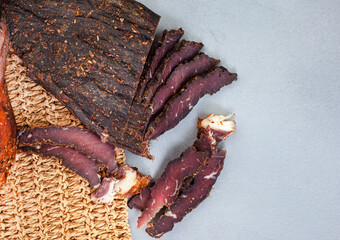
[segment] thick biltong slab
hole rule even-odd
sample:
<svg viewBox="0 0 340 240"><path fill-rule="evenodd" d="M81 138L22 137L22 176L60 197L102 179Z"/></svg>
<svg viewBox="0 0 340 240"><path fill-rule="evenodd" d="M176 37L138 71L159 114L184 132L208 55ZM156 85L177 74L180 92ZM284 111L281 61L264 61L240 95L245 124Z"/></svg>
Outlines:
<svg viewBox="0 0 340 240"><path fill-rule="evenodd" d="M141 144L141 136L132 135L124 136L121 132L128 117L130 108L154 37L159 20L159 16L134 0L88 1L67 0L63 1L23 0L6 0L5 11L6 19L9 24L10 36L16 51L23 59L24 64L28 67L28 76L37 82L54 95L63 103L89 128L110 142L137 154L144 155L147 151L146 146Z"/></svg>
<svg viewBox="0 0 340 240"><path fill-rule="evenodd" d="M160 86L164 84L167 78L175 67L182 62L191 58L198 54L199 51L203 48L203 44L192 41L191 42L183 40L176 49L168 53L168 54L163 60L161 64L158 68L153 77L148 83L144 92L143 96L145 103L150 103L155 93Z"/></svg>
<svg viewBox="0 0 340 240"><path fill-rule="evenodd" d="M166 131L174 127L185 117L189 114L192 109L203 96L207 94L214 94L224 86L230 84L237 78L237 74L231 73L223 67L217 67L208 73L203 75L196 76L185 84L178 94L174 95L167 103L164 107L163 111L158 115L146 134L146 139L154 139L158 137Z"/></svg>

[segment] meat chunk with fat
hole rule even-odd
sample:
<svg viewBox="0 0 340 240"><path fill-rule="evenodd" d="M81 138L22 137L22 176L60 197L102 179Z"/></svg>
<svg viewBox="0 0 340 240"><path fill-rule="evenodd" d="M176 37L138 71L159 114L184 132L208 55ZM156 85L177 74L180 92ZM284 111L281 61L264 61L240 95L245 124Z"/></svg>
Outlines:
<svg viewBox="0 0 340 240"><path fill-rule="evenodd" d="M132 168L126 165L118 169L120 173L118 177L112 177L104 178L96 191L92 195L92 199L95 201L108 203L113 201L116 196L125 197L130 197L140 192L144 188L148 185L151 176L145 176L141 174L135 169Z"/></svg>

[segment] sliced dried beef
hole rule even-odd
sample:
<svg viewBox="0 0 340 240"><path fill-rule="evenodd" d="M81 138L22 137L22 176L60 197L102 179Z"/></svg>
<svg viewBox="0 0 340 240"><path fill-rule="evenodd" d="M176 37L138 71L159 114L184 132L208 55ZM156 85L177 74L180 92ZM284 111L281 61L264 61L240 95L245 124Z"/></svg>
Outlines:
<svg viewBox="0 0 340 240"><path fill-rule="evenodd" d="M142 136L136 135L140 132L124 136L120 132L128 118L131 105L152 43L156 32L159 16L140 4L132 0L92 1L84 1L70 0L60 1L6 0L4 14L9 24L10 36L14 47L28 69L28 76L40 84L53 94L90 129L101 136L106 137L108 142L140 155L146 155L147 147L141 143Z"/></svg>
<svg viewBox="0 0 340 240"><path fill-rule="evenodd" d="M96 188L99 186L101 181L99 173L100 171L100 166L94 161L86 156L71 148L53 145L51 144L42 144L34 147L30 146L25 146L20 148L21 150L29 152L33 152L41 154L47 156L60 158L62 160L62 164L79 175L85 178L89 181L91 187Z"/></svg>
<svg viewBox="0 0 340 240"><path fill-rule="evenodd" d="M143 95L143 99L146 103L150 103L155 93L160 86L164 84L167 78L175 67L182 62L191 58L198 54L198 53L203 47L203 43L191 42L182 40L178 47L172 51L168 53L166 57L163 60L161 64L158 68L153 77L148 83L145 90Z"/></svg>
<svg viewBox="0 0 340 240"><path fill-rule="evenodd" d="M19 133L19 146L24 146L41 143L46 143L59 144L70 147L74 148L78 151L96 160L101 163L105 164L107 168L107 173L111 174L119 169L116 162L116 156L121 150L110 144L102 142L100 138L96 135L88 130L82 129L78 127L60 127L52 126L45 128L39 128L21 129Z"/></svg>
<svg viewBox="0 0 340 240"><path fill-rule="evenodd" d="M170 162L169 162L162 175L155 183L155 184L151 189L151 196L148 202L147 202L145 210L142 213L138 220L138 228L142 227L155 217L158 212L165 206L167 207L170 206L177 196L182 183L185 178L192 175L197 172L199 168L209 155L207 152L197 152L194 147L189 147L184 151L180 157Z"/></svg>
<svg viewBox="0 0 340 240"><path fill-rule="evenodd" d="M166 131L176 126L183 118L187 116L194 106L196 105L200 98L207 94L214 94L224 86L228 85L237 78L237 74L231 73L223 67L217 67L208 73L203 75L197 76L192 79L188 82L185 85L180 91L180 93L173 96L167 103L164 107L163 111L158 115L146 134L146 139L154 139L158 137Z"/></svg>
<svg viewBox="0 0 340 240"><path fill-rule="evenodd" d="M131 209L134 208L143 211L145 210L147 203L151 196L151 189L154 184L153 182L153 184L148 186L141 191L141 193L136 195L129 199L128 203L128 207Z"/></svg>
<svg viewBox="0 0 340 240"><path fill-rule="evenodd" d="M185 150L181 157L169 163L161 177L155 182L155 186L149 186L143 190L140 194L133 197L129 202L129 207L140 209L142 214L138 221L138 227L148 223L148 227L146 230L152 237L159 237L173 228L174 224L182 220L183 217L198 205L208 196L211 189L223 167L225 155L225 151L218 150L216 147L219 142L224 140L235 132L236 123L230 119L232 115L227 116L210 114L203 119L199 119L197 126L198 130L197 139L192 147ZM200 164L192 165L188 169L188 164L192 162L197 163L193 158L184 157L189 150L193 153L206 155L204 161L200 161ZM180 184L174 184L174 178L178 179L178 172L182 172ZM174 196L169 197L172 189L176 189Z"/></svg>
<svg viewBox="0 0 340 240"><path fill-rule="evenodd" d="M145 65L142 76L136 95L136 100L141 101L143 95L146 87L149 81L153 78L154 74L159 66L161 62L168 52L172 51L172 50L179 41L182 36L184 35L184 31L180 28L177 30L169 30L171 31L164 30L162 36L159 41L155 48L151 50Z"/></svg>
<svg viewBox="0 0 340 240"><path fill-rule="evenodd" d="M221 61L211 58L202 52L192 60L182 64L175 68L175 69L168 78L166 84L161 87L156 93L153 99L151 104L154 117L157 116L162 109L165 104L187 81L193 77L204 73L210 70L216 66Z"/></svg>
<svg viewBox="0 0 340 240"><path fill-rule="evenodd" d="M129 197L138 193L149 184L150 176L145 176L141 174L135 169L127 165L124 166L119 168L119 175L116 177L112 177L104 178L96 191L92 193L92 198L94 201L101 202L109 203L113 201L116 196L125 197Z"/></svg>
<svg viewBox="0 0 340 240"><path fill-rule="evenodd" d="M174 224L180 222L183 218L187 214L197 207L201 202L207 198L220 173L223 168L223 165L225 157L225 151L215 151L212 155L207 162L201 169L199 173L195 176L192 184L188 188L184 189L182 193L168 209L158 220L149 225L146 230L149 235L153 237L159 238L165 233L172 230L174 226Z"/></svg>

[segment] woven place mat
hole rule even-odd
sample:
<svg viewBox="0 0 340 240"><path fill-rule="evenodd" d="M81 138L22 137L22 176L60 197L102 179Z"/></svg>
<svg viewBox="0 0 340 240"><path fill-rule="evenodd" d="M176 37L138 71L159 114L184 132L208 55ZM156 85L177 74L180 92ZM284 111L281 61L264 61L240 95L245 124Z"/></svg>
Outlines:
<svg viewBox="0 0 340 240"><path fill-rule="evenodd" d="M91 201L89 183L61 165L61 161L56 159L18 151L16 158L9 173L6 185L0 189L0 239L117 239L124 240L131 239L130 229L128 223L128 216L126 199L122 198L115 199L112 204L99 204ZM81 126L80 122L55 98L48 93L40 86L36 84L26 76L26 69L22 64L22 60L11 51L7 59L6 79L10 97L18 128L25 126L39 127L52 125L65 126ZM119 156L118 163L122 164L126 161L123 153Z"/></svg>

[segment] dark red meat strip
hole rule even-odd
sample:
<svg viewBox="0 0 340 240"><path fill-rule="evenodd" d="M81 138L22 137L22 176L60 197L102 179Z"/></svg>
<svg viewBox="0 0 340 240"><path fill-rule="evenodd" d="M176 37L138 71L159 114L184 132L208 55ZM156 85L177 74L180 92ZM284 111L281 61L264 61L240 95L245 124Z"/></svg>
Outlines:
<svg viewBox="0 0 340 240"><path fill-rule="evenodd" d="M162 60L166 55L166 54L172 50L179 41L182 36L183 36L184 32L180 27L178 30L163 31L163 33L158 45L155 50L151 50L151 55L148 59L143 71L142 77L137 92L137 97L139 100L143 96L145 88L148 82L152 79L155 72Z"/></svg>
<svg viewBox="0 0 340 240"><path fill-rule="evenodd" d="M133 208L138 209L142 211L144 211L146 207L147 203L151 196L151 189L152 185L150 185L143 189L140 194L136 195L129 199L128 203L128 207L131 209Z"/></svg>
<svg viewBox="0 0 340 240"><path fill-rule="evenodd" d="M175 67L182 62L191 58L198 54L198 53L203 47L203 43L190 42L182 40L178 47L172 51L168 53L168 55L163 59L162 63L158 68L154 76L147 85L143 95L144 101L149 104L155 93L160 86L165 83L166 79L170 74Z"/></svg>
<svg viewBox="0 0 340 240"><path fill-rule="evenodd" d="M164 107L164 110L158 115L148 131L146 135L146 139L154 139L158 137L166 131L176 126L183 118L187 116L195 105L196 105L200 98L207 94L214 94L224 86L229 84L236 79L237 75L233 73L229 73L228 70L223 67L218 67L213 70L207 74L195 77L186 84L183 88L179 94L173 96L167 103Z"/></svg>
<svg viewBox="0 0 340 240"><path fill-rule="evenodd" d="M205 161L209 154L205 152L197 152L194 147L188 147L183 153L180 157L170 162L165 169L161 177L157 180L155 184L151 189L151 197L147 203L145 209L142 213L138 220L138 229L146 224L165 206L170 206L172 202L176 199L183 180L185 177L193 175L198 169L201 164Z"/></svg>
<svg viewBox="0 0 340 240"><path fill-rule="evenodd" d="M74 148L78 151L89 156L106 165L108 173L112 173L117 170L118 167L115 158L117 149L112 145L107 143L103 143L99 137L95 134L87 130L82 129L78 127L57 127L54 126L46 128L34 128L22 130L19 134L19 146L28 145L32 144L36 142L50 142L64 145L68 145Z"/></svg>
<svg viewBox="0 0 340 240"><path fill-rule="evenodd" d="M167 80L166 84L159 89L153 99L152 104L153 114L155 115L159 114L160 111L168 100L190 79L195 76L202 74L210 70L216 66L221 61L215 60L217 59L209 58L205 53L201 53L192 60L188 62L177 67L171 74Z"/></svg>
<svg viewBox="0 0 340 240"><path fill-rule="evenodd" d="M79 175L85 178L89 181L91 187L94 188L98 187L101 181L98 173L100 169L97 163L89 158L73 149L65 147L48 144L43 144L37 147L25 146L19 149L25 151L31 151L42 154L46 156L55 157L62 159L62 164Z"/></svg>
<svg viewBox="0 0 340 240"><path fill-rule="evenodd" d="M155 222L150 226L146 230L150 236L158 238L162 236L165 232L171 231L175 223L180 222L186 214L187 214L199 205L203 200L207 198L213 186L223 167L224 160L225 156L225 151L219 151L213 153L207 164L203 166L201 170L194 179L194 183L188 188L183 191L182 195L177 198L175 202L171 205L167 212L159 218L159 220Z"/></svg>

